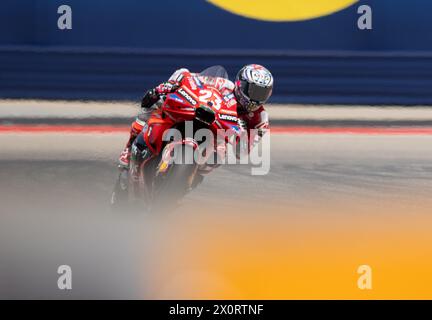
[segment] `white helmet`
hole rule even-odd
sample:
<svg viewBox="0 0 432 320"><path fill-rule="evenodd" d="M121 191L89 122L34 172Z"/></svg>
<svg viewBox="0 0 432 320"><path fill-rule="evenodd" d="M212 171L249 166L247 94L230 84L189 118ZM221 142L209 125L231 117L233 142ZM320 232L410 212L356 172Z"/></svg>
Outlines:
<svg viewBox="0 0 432 320"><path fill-rule="evenodd" d="M243 67L238 73L236 77L234 93L240 107L249 112L257 109L269 99L272 93L273 87L273 77L269 70L260 65L255 64L251 64Z"/></svg>

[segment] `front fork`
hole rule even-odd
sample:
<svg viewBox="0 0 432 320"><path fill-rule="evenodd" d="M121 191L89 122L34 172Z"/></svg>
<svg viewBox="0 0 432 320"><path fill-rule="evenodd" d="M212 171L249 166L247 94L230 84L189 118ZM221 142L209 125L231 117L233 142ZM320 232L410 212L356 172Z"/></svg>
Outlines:
<svg viewBox="0 0 432 320"><path fill-rule="evenodd" d="M192 138L186 138L179 141L174 141L167 144L164 148L161 155L161 159L156 169L156 176L163 175L169 171L171 166L175 164L174 162L175 154L175 149L184 146L189 147L193 154L199 147L198 143ZM187 181L189 189L192 189L194 185L194 181L197 175L199 165L196 165L193 172ZM201 157L197 160L203 160ZM186 154L185 157L186 160ZM202 181L202 179L199 180Z"/></svg>

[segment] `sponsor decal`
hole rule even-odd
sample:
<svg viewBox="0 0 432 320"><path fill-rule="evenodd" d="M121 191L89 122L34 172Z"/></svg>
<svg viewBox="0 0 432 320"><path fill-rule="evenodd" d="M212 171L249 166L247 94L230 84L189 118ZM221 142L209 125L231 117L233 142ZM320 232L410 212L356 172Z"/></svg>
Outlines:
<svg viewBox="0 0 432 320"><path fill-rule="evenodd" d="M224 98L225 102L229 102L230 100L234 98L234 94L232 93L229 94L224 96Z"/></svg>
<svg viewBox="0 0 432 320"><path fill-rule="evenodd" d="M237 112L236 111L224 110L220 113L232 115L234 116L237 116Z"/></svg>
<svg viewBox="0 0 432 320"><path fill-rule="evenodd" d="M227 104L228 109L229 108L237 104L237 101L235 99L231 99Z"/></svg>
<svg viewBox="0 0 432 320"><path fill-rule="evenodd" d="M188 81L191 88L191 89L195 91L196 89L197 91L197 87L196 83L193 78L189 77L188 76Z"/></svg>
<svg viewBox="0 0 432 320"><path fill-rule="evenodd" d="M232 107L232 106L236 105L237 102L233 93L228 93L230 94L225 95L223 98L228 108Z"/></svg>
<svg viewBox="0 0 432 320"><path fill-rule="evenodd" d="M238 133L239 131L240 133L240 128L237 126L236 125L232 125L231 127L234 131Z"/></svg>
<svg viewBox="0 0 432 320"><path fill-rule="evenodd" d="M150 137L152 130L152 126L150 126L149 128L148 126L147 136Z"/></svg>
<svg viewBox="0 0 432 320"><path fill-rule="evenodd" d="M202 89L203 87L203 85L197 76L196 77L195 75L194 80L199 88Z"/></svg>
<svg viewBox="0 0 432 320"><path fill-rule="evenodd" d="M182 81L184 77L184 76L185 75L181 74L177 77L176 81L180 83L181 81L182 83Z"/></svg>
<svg viewBox="0 0 432 320"><path fill-rule="evenodd" d="M215 89L221 90L224 86L225 83L225 79L217 77L215 83L215 85L213 85L217 88Z"/></svg>
<svg viewBox="0 0 432 320"><path fill-rule="evenodd" d="M172 99L180 103L184 103L184 100L179 97L179 96L175 94L171 94L170 97Z"/></svg>
<svg viewBox="0 0 432 320"><path fill-rule="evenodd" d="M195 111L195 108L182 108L182 111Z"/></svg>
<svg viewBox="0 0 432 320"><path fill-rule="evenodd" d="M197 101L194 99L193 99L191 95L182 88L181 88L176 92L178 93L185 98L188 102L194 106L198 105L197 104Z"/></svg>
<svg viewBox="0 0 432 320"><path fill-rule="evenodd" d="M226 121L237 122L238 118L236 116L225 114L219 114L219 118L222 120Z"/></svg>

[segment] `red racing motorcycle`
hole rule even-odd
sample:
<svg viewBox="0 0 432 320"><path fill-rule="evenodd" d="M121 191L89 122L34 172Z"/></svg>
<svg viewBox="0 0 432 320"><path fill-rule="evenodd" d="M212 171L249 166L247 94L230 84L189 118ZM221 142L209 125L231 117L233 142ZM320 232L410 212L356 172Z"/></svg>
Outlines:
<svg viewBox="0 0 432 320"><path fill-rule="evenodd" d="M200 81L201 77L228 78L226 70L220 66L213 66L200 73L200 77L192 75L183 78L178 89L174 92L167 94L160 99L159 106L152 114L142 132L136 139L132 146L132 152L129 171L126 176L121 174L113 191L111 203L115 208L132 201L145 201L148 210L158 207L166 207L174 204L203 180L201 173L218 166L217 160L225 156L227 143L232 142L231 146L239 147L232 141L241 141L240 137L247 132L239 123L237 115L236 104L229 103L227 97L223 97L217 89ZM142 153L147 153L151 150L151 156L147 157Z"/></svg>

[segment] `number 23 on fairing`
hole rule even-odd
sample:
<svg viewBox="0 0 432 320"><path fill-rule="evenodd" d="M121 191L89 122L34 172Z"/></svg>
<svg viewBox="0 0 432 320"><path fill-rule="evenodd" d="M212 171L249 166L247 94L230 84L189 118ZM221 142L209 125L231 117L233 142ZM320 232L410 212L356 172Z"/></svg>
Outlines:
<svg viewBox="0 0 432 320"><path fill-rule="evenodd" d="M199 97L199 101L203 103L207 104L210 102L215 109L218 110L221 108L222 99L220 95L216 91L205 89L203 89L199 91L200 96Z"/></svg>

